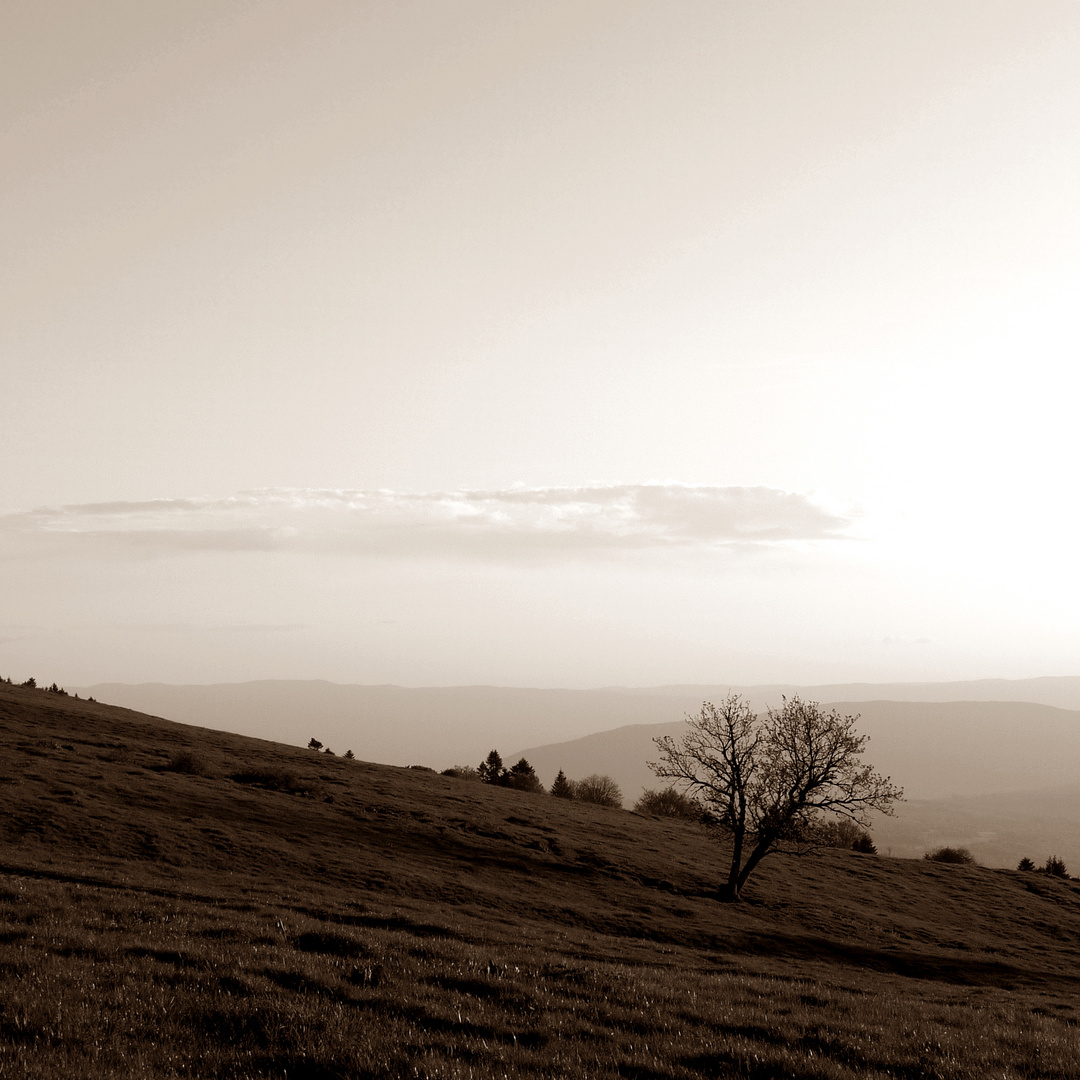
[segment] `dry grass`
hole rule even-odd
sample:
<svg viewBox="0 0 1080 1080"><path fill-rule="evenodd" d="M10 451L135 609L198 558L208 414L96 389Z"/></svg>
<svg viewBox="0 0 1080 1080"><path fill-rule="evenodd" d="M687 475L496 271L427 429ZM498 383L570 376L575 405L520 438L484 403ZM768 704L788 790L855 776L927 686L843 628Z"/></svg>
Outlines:
<svg viewBox="0 0 1080 1080"><path fill-rule="evenodd" d="M712 895L716 847L703 828L406 770L374 766L177 725L33 691L2 687L0 696L0 1077L77 1077L618 1077L967 1078L1072 1076L1079 1058L1080 893L1076 884L1040 876L832 852L767 861L743 905L720 905ZM294 777L285 785L237 782L239 774ZM168 768L185 751L198 757L199 772Z"/></svg>

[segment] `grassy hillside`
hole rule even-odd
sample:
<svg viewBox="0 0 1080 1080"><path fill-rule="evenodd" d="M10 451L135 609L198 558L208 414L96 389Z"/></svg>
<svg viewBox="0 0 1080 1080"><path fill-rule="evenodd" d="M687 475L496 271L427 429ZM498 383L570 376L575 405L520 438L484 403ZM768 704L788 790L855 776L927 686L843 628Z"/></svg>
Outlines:
<svg viewBox="0 0 1080 1080"><path fill-rule="evenodd" d="M1080 1055L1080 884L1033 875L830 852L811 857L777 856L765 862L742 905L720 905L713 895L720 849L705 830L394 767L380 766L180 725L43 691L0 686L0 1076L6 1077L566 1077L1059 1077L1072 1075Z"/></svg>

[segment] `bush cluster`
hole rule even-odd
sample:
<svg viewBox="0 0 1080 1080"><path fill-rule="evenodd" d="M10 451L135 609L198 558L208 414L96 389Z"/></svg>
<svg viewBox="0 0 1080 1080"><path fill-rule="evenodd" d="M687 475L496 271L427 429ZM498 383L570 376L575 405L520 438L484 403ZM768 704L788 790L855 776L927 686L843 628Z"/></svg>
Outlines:
<svg viewBox="0 0 1080 1080"><path fill-rule="evenodd" d="M481 762L475 771L477 780L490 785L505 787L520 791L543 792L543 787L530 763L524 757L508 769L504 767L501 756L496 749L492 749L485 760Z"/></svg>
<svg viewBox="0 0 1080 1080"><path fill-rule="evenodd" d="M674 818L684 820L699 821L703 819L704 809L696 800L672 787L660 790L645 790L635 804L633 808L635 812L654 816Z"/></svg>
<svg viewBox="0 0 1080 1080"><path fill-rule="evenodd" d="M1031 859L1027 857L1022 858L1019 863L1017 869L1022 872L1031 872L1040 873L1055 877L1066 879L1070 877L1066 865L1062 859L1056 856L1049 856L1043 866L1037 867Z"/></svg>
<svg viewBox="0 0 1080 1080"><path fill-rule="evenodd" d="M466 765L456 765L442 771L441 775L467 780L480 781L480 776L479 771L472 766Z"/></svg>
<svg viewBox="0 0 1080 1080"><path fill-rule="evenodd" d="M975 865L976 861L969 849L962 847L943 846L924 854L925 860L958 865Z"/></svg>
<svg viewBox="0 0 1080 1080"><path fill-rule="evenodd" d="M336 756L334 751L330 748L325 746L322 742L312 736L307 745L307 748L316 752L322 751L324 753L332 756ZM343 757L348 760L354 760L354 755L351 749L345 752Z"/></svg>
<svg viewBox="0 0 1080 1080"><path fill-rule="evenodd" d="M877 850L868 831L856 822L846 818L831 818L812 821L801 830L798 839L814 845L854 851L866 854L876 854Z"/></svg>
<svg viewBox="0 0 1080 1080"><path fill-rule="evenodd" d="M494 748L477 767L459 764L444 770L441 775L524 791L541 793L545 791L531 764L524 757L509 768L504 767L501 755ZM548 792L552 797L576 800L616 808L622 808L623 797L617 784L609 775L593 774L580 780L569 780L561 769Z"/></svg>
<svg viewBox="0 0 1080 1080"><path fill-rule="evenodd" d="M0 678L0 682L9 685L17 685L22 688L31 689L39 689L37 682L35 677L31 676L24 681L16 684L11 677ZM62 696L68 696L68 692L54 681L49 687L40 687L42 690ZM75 698L79 697L76 693Z"/></svg>

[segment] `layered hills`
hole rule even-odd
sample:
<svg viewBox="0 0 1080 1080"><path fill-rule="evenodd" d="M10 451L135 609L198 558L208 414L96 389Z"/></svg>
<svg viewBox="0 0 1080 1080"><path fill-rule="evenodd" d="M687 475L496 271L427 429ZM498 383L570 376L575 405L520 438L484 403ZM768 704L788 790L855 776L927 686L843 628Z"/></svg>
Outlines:
<svg viewBox="0 0 1080 1080"><path fill-rule="evenodd" d="M869 737L865 759L904 788L908 800L896 807L895 818L875 817L872 828L877 843L895 854L914 857L943 844L965 846L987 865L1014 866L1024 855L1042 860L1052 853L1080 868L1080 784L1076 768L1080 760L1080 713L1027 702L838 701L830 704L842 713L859 715L858 731ZM658 758L654 739L669 735L678 738L684 725L680 723L631 725L565 742L517 749L544 776L562 768L571 778L597 772L612 776L631 801L644 789L660 786L647 762Z"/></svg>
<svg viewBox="0 0 1080 1080"><path fill-rule="evenodd" d="M413 688L280 680L204 685L135 684L113 683L67 689L101 700L181 722L303 745L313 736L339 752L350 749L363 758L398 765L423 764L438 768L479 761L493 746L503 750L546 745L630 725L672 723L698 710L703 700L717 701L735 690L760 710L780 704L782 695L796 693L821 703L892 701L924 702L1007 701L1080 710L1080 677L923 684L855 684L803 687L784 685L735 687L716 685L578 690L478 686Z"/></svg>
<svg viewBox="0 0 1080 1080"><path fill-rule="evenodd" d="M226 1076L325 1079L345 1077L597 1077L684 1080L705 1075L802 1078L1066 1076L1080 1056L1080 884L1037 875L830 851L770 856L752 880L743 905L719 904L715 890L724 845L703 827L479 784L418 769L374 764L175 723L95 702L3 685L0 702L0 1074L44 1078Z"/></svg>

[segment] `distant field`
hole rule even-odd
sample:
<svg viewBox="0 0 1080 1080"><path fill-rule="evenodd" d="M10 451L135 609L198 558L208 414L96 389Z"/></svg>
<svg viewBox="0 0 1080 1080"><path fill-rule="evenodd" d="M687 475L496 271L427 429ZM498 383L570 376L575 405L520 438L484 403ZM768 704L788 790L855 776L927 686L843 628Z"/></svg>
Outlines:
<svg viewBox="0 0 1080 1080"><path fill-rule="evenodd" d="M720 905L714 895L720 849L705 829L485 786L417 770L380 766L166 722L49 693L1 686L0 711L0 1077L64 1077L584 1077L641 1078L1069 1077L1080 1054L1080 883L1017 873L832 852L767 859L742 905Z"/></svg>

